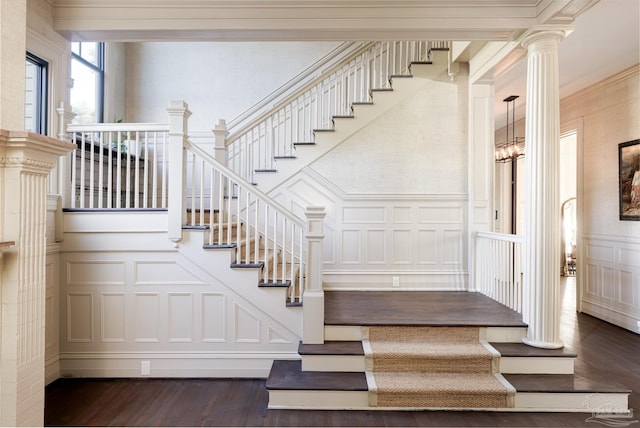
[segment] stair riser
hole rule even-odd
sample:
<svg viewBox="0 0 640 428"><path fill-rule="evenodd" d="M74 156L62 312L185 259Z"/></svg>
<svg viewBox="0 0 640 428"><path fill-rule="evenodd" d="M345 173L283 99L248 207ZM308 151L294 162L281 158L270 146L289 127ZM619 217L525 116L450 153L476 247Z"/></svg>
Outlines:
<svg viewBox="0 0 640 428"><path fill-rule="evenodd" d="M574 358L521 357L500 357L499 362L499 373L506 374L574 374ZM365 357L361 355L302 355L302 371L343 372L365 372Z"/></svg>
<svg viewBox="0 0 640 428"><path fill-rule="evenodd" d="M580 412L589 415L601 413L605 413L610 409L616 409L622 415L628 408L628 395L616 393L515 393L515 406L511 408L469 409L459 408L431 408L427 407L409 408L370 407L368 401L368 391L317 391L295 390L270 390L269 395L269 409L306 409L329 410L455 410L526 412Z"/></svg>
<svg viewBox="0 0 640 428"><path fill-rule="evenodd" d="M547 357L501 357L499 363L499 372L505 374L574 374L574 364L575 358Z"/></svg>
<svg viewBox="0 0 640 428"><path fill-rule="evenodd" d="M624 393L533 393L518 392L515 397L515 409L522 411L538 411L545 410L557 412L560 411L593 413L600 412L610 409L617 409L618 412L622 413L628 409L628 394Z"/></svg>
<svg viewBox="0 0 640 428"><path fill-rule="evenodd" d="M317 391L295 390L269 390L269 409L296 409L339 410L348 410L369 409L368 399L369 395L367 391Z"/></svg>
<svg viewBox="0 0 640 428"><path fill-rule="evenodd" d="M302 371L345 372L365 372L365 357L361 355L345 356L347 355L302 355Z"/></svg>
<svg viewBox="0 0 640 428"><path fill-rule="evenodd" d="M525 336L527 331L526 327L487 327L481 330L481 338L487 342L500 343L520 343ZM325 326L325 341L333 340L338 341L357 341L363 339L361 326Z"/></svg>

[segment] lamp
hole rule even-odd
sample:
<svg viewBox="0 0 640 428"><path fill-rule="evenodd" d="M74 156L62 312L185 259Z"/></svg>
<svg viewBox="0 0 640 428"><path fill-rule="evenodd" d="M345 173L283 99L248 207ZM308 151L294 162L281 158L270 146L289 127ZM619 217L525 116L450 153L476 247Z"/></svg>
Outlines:
<svg viewBox="0 0 640 428"><path fill-rule="evenodd" d="M507 118L506 141L496 145L495 152L495 161L502 163L516 160L520 157L524 156L524 139L520 137L515 137L515 100L520 97L516 95L511 95L503 100L507 105ZM510 105L512 110L511 121L512 134L510 139L509 130L509 109Z"/></svg>

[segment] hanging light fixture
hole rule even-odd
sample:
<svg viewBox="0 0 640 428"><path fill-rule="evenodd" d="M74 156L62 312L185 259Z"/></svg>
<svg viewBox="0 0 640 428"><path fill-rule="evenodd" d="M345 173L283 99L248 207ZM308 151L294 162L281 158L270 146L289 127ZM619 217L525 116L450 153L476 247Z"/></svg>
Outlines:
<svg viewBox="0 0 640 428"><path fill-rule="evenodd" d="M506 141L496 145L495 154L495 160L502 163L516 160L520 157L524 156L524 139L520 137L515 137L515 100L520 97L516 95L512 95L502 100L506 103L507 115ZM511 137L509 133L509 107L511 107L512 112L511 117Z"/></svg>

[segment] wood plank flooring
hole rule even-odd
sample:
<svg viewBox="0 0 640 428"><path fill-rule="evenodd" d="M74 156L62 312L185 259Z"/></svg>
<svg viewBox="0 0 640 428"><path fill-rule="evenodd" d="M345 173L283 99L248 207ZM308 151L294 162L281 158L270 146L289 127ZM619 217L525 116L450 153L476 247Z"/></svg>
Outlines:
<svg viewBox="0 0 640 428"><path fill-rule="evenodd" d="M50 426L337 426L449 426L568 427L597 427L602 425L585 421L590 415L582 413L514 413L484 412L411 411L400 412L267 410L268 396L263 379L61 379L47 386L45 393L45 425ZM591 378L595 376L624 385L634 391L629 397L629 408L640 410L640 336L587 315L575 313L572 279L563 290L564 302L561 324L561 337L568 348L578 354L576 373Z"/></svg>

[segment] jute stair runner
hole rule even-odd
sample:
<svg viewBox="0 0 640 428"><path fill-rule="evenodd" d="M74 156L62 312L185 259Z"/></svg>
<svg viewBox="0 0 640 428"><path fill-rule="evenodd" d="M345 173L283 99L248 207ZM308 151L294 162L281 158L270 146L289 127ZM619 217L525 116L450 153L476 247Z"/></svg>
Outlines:
<svg viewBox="0 0 640 428"><path fill-rule="evenodd" d="M496 372L498 355L480 340L480 331L478 327L411 327L386 326L366 328L363 343L365 353L370 406L383 407L402 407L476 409L503 408L513 407L514 389Z"/></svg>

